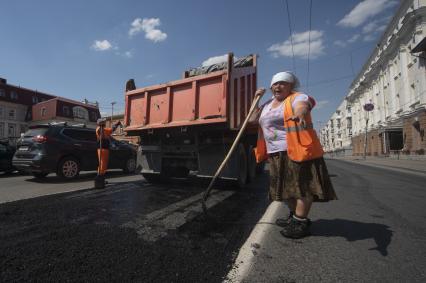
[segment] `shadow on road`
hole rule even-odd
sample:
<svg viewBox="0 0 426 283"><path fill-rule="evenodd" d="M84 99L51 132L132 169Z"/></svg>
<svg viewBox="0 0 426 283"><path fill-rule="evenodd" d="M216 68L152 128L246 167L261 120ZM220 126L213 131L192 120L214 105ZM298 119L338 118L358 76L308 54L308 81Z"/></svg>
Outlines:
<svg viewBox="0 0 426 283"><path fill-rule="evenodd" d="M31 176L27 179L25 181L44 184L56 184L69 183L87 181L94 180L96 176L97 172L84 172L86 173L81 173L77 178L70 180L66 180L54 174L48 176L44 178L36 178ZM137 173L133 174L126 174L121 171L114 171L110 172L107 172L106 177L107 180L111 178L115 178L133 175L138 175Z"/></svg>
<svg viewBox="0 0 426 283"><path fill-rule="evenodd" d="M387 247L389 246L393 233L389 226L375 223L364 223L355 221L340 219L335 219L331 220L318 220L313 222L312 233L314 236L337 237L345 237L349 242L373 238L377 246L368 250L377 250L384 256L388 255Z"/></svg>

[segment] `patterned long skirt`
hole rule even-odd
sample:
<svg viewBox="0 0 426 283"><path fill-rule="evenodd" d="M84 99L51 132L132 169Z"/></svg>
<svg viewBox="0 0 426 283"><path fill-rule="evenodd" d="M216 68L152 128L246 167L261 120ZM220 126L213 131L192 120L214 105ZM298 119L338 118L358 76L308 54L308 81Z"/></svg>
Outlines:
<svg viewBox="0 0 426 283"><path fill-rule="evenodd" d="M312 199L317 202L325 202L338 199L333 188L324 159L320 158L303 162L295 162L289 159L286 152L280 152L269 157L270 173L270 181L269 200L282 201L290 199L299 199L307 197Z"/></svg>

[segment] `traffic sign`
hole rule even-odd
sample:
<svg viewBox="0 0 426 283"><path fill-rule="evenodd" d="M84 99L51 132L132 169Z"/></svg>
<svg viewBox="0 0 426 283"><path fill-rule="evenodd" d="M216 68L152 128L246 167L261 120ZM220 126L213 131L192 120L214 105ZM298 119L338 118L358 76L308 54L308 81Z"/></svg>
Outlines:
<svg viewBox="0 0 426 283"><path fill-rule="evenodd" d="M365 103L363 107L365 111L372 111L374 108L374 104L370 103Z"/></svg>

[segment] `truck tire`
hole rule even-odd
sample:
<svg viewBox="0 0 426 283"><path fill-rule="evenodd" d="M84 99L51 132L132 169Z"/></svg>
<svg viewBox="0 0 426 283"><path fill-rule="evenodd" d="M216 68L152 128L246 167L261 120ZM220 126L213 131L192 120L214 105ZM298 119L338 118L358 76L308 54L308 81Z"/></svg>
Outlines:
<svg viewBox="0 0 426 283"><path fill-rule="evenodd" d="M161 175L159 174L145 173L141 173L145 180L149 182L150 183L154 183L152 184L159 183L161 180Z"/></svg>
<svg viewBox="0 0 426 283"><path fill-rule="evenodd" d="M130 174L135 173L136 169L136 158L134 157L129 157L125 164L125 167L123 168L123 172L127 174Z"/></svg>
<svg viewBox="0 0 426 283"><path fill-rule="evenodd" d="M262 163L256 164L256 174L259 175L263 174L264 173L265 165L266 162L264 161L260 162Z"/></svg>
<svg viewBox="0 0 426 283"><path fill-rule="evenodd" d="M254 146L250 145L248 148L247 157L248 155L248 182L252 182L255 179L257 171L256 169L257 167L256 158L253 150L254 148Z"/></svg>
<svg viewBox="0 0 426 283"><path fill-rule="evenodd" d="M69 156L70 157L65 157L62 159L60 161L57 168L57 175L62 178L67 179L74 179L79 176L80 169L80 165L78 161L78 160L73 157Z"/></svg>
<svg viewBox="0 0 426 283"><path fill-rule="evenodd" d="M247 171L248 173L247 166L247 156L246 151L243 144L240 143L238 147L237 155L238 159L237 180L237 187L242 188L246 185L248 176Z"/></svg>

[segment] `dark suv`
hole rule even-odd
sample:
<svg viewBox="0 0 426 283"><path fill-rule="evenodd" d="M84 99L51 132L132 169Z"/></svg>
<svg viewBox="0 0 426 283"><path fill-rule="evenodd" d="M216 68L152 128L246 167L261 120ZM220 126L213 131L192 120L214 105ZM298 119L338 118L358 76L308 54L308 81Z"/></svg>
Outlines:
<svg viewBox="0 0 426 283"><path fill-rule="evenodd" d="M14 171L14 169L12 165L12 158L16 149L12 146L10 146L8 142L4 142L0 141L0 172L4 172L9 173Z"/></svg>
<svg viewBox="0 0 426 283"><path fill-rule="evenodd" d="M66 179L72 179L78 176L80 170L87 171L96 170L98 165L96 136L95 129L92 129L79 126L68 126L65 124L57 125L41 125L33 126L18 140L17 149L13 158L13 166L22 171L31 173L38 178L43 178L53 171L59 176ZM122 169L127 173L131 173L135 171L136 167L136 150L132 145L113 139L110 144L109 164L107 168L114 169Z"/></svg>

